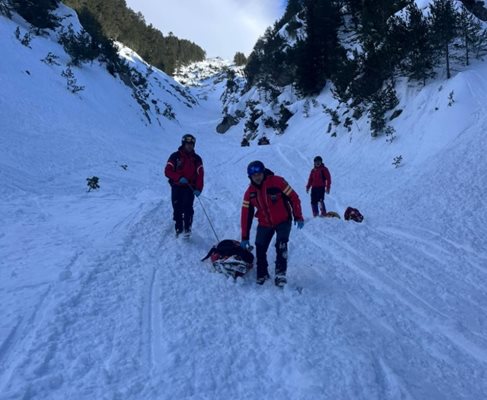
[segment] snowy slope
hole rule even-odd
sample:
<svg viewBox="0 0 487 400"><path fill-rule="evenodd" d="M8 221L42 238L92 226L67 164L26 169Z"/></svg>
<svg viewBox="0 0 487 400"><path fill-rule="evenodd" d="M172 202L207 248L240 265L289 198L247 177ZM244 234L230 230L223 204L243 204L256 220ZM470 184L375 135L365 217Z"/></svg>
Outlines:
<svg viewBox="0 0 487 400"><path fill-rule="evenodd" d="M225 136L214 133L221 116L220 90L192 89L196 98L206 97L194 108L173 102L179 120L149 125L126 87L95 64L75 72L86 89L76 96L66 90L58 72L38 61L49 51L63 52L47 39L34 39L31 50L20 45L13 35L16 25L0 16L0 47L6 56L0 66L0 304L0 399L442 399L482 399L487 397L487 235L486 190L487 66L480 64L446 82L434 82L422 89L403 86L399 89L403 114L392 122L397 138L391 143L370 137L365 119L354 126L351 134L326 135L329 117L319 108L311 110L309 119L298 113L290 120L286 135L273 138L272 146L239 147L242 126L235 126ZM239 218L242 196L248 182L244 167L257 158L278 174L284 176L300 195L307 222L303 230L291 232L288 288L281 290L269 284L256 288L254 272L235 282L211 271L209 265L199 261L216 240L203 211L207 212L220 239L239 238ZM196 151L204 158L206 174L205 190L195 205L194 236L188 243L174 239L169 188L161 170L185 131L197 135ZM311 219L309 201L304 189L313 157L321 153L333 176L332 194L326 199L327 208L341 213L349 205L359 208L365 216L364 224L335 220ZM86 193L86 177L100 176L100 191ZM402 154L402 165L395 169L391 160ZM455 103L448 107L448 94L453 90ZM275 252L271 245L269 256L272 265ZM332 101L324 93L321 102Z"/></svg>
<svg viewBox="0 0 487 400"><path fill-rule="evenodd" d="M232 67L234 65L229 61L218 57L204 60L205 61L195 62L183 67L179 68L175 75L175 79L182 84L189 86L201 86L202 82L210 78L213 78L225 69Z"/></svg>

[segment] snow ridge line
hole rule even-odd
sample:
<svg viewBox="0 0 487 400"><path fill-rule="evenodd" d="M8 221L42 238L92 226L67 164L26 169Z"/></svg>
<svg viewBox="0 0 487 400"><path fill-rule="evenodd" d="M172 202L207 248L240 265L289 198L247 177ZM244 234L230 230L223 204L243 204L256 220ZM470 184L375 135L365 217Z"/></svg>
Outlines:
<svg viewBox="0 0 487 400"><path fill-rule="evenodd" d="M157 268L153 267L148 282L147 294L144 303L144 310L143 314L145 317L143 323L143 330L145 331L146 343L142 344L146 348L146 352L148 373L152 373L154 375L160 374L161 362L164 358L164 349L162 344L163 336L161 325L161 315L160 306L161 294L159 276Z"/></svg>

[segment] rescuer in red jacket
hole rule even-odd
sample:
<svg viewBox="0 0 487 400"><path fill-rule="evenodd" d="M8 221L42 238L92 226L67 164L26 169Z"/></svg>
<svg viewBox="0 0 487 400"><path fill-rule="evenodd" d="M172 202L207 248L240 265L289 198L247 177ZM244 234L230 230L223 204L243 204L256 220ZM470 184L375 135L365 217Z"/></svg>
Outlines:
<svg viewBox="0 0 487 400"><path fill-rule="evenodd" d="M293 219L299 230L304 226L300 200L296 193L282 177L274 175L272 171L268 170L261 161L252 161L246 169L251 182L244 195L241 216L242 241L240 245L244 248L249 248L249 236L255 209L255 215L258 221L256 240L257 274L257 284L262 284L270 277L268 272L267 251L275 232L276 240L275 285L283 287L286 283L287 261L287 247Z"/></svg>
<svg viewBox="0 0 487 400"><path fill-rule="evenodd" d="M311 170L306 188L306 192L308 193L311 187L311 205L314 218L319 215L318 206L320 210L320 216L325 216L326 212L326 209L324 201L325 195L330 193L331 181L331 176L327 167L323 163L322 157L316 156L314 159L314 168Z"/></svg>
<svg viewBox="0 0 487 400"><path fill-rule="evenodd" d="M165 168L165 176L169 178L169 182L171 186L171 197L173 209L173 218L175 222L176 237L183 233L185 237L190 237L194 211L193 208L194 196L199 196L203 190L204 178L204 172L202 159L194 150L196 140L194 136L190 134L185 134L182 138L182 143L177 152L174 152L169 158Z"/></svg>

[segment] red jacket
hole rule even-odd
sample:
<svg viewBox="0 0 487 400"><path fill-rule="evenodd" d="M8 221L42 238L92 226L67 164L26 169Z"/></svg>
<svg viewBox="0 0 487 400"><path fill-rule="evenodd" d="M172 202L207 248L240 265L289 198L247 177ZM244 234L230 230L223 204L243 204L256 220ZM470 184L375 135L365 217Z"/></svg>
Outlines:
<svg viewBox="0 0 487 400"><path fill-rule="evenodd" d="M201 157L193 151L189 153L185 151L180 147L177 152L173 153L169 158L165 168L165 176L169 178L169 182L171 185L182 186L186 186L179 184L179 179L184 176L189 182L193 189L201 191L203 190L204 180L204 171Z"/></svg>
<svg viewBox="0 0 487 400"><path fill-rule="evenodd" d="M282 177L273 175L272 172L266 169L264 179L259 187L252 182L249 186L244 195L243 203L241 211L241 222L242 240L248 240L249 236L255 209L257 209L256 216L258 219L259 225L267 227L274 227L286 221L290 221L294 218L295 221L303 221L300 199L297 194Z"/></svg>
<svg viewBox="0 0 487 400"><path fill-rule="evenodd" d="M319 167L315 167L311 170L306 188L307 190L312 187L324 187L327 192L330 190L331 182L331 176L328 169L322 163Z"/></svg>

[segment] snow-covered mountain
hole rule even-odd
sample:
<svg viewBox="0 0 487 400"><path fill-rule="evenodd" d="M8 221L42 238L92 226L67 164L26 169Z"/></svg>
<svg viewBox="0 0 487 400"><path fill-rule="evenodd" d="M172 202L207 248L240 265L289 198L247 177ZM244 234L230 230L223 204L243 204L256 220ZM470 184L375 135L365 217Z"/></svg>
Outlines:
<svg viewBox="0 0 487 400"><path fill-rule="evenodd" d="M191 88L194 95L200 100L206 101L214 92L228 92L228 87L232 87L231 95L242 89L245 82L243 66L237 66L229 61L219 58L212 58L204 61L194 63L180 68L175 75L174 79L183 85ZM227 101L228 94L224 93L221 96L222 109ZM224 110L221 114L225 114Z"/></svg>
<svg viewBox="0 0 487 400"><path fill-rule="evenodd" d="M358 12L360 6L353 7L350 2L336 2L336 28L327 40L331 43L336 40L336 49L331 48L323 51L319 57L328 60L318 67L322 61L313 58L305 39L309 37L308 29L313 32L326 23L318 24L307 12L304 3L294 1L283 17L266 30L265 34L258 40L250 56L247 71L248 83L234 85L235 90L227 92L222 99L224 105L221 125L225 126L225 131L239 123L238 130L242 132L242 145L281 135L287 128L289 118L301 109L296 106L303 93L311 94L304 107L307 114L312 102L314 107L322 107L330 116L330 133L335 134L339 131L350 132L352 124L363 125L361 121L367 120L372 137L390 133L393 128L387 120L401 112L397 107L395 80L408 75L406 66L413 63L404 51L395 53L386 49L404 48L399 37L404 41L413 40L415 28L410 24L422 15L424 24L431 23L435 14L432 0L415 0L408 3L394 2L396 8L383 14L384 23L373 28L372 20L365 20L367 12ZM484 3L464 0L454 0L451 5L451 13L455 15L455 31L448 44L448 72L445 73L447 63L442 48L434 50L435 57L431 58L431 70L421 79L409 72L409 77L412 85L427 79L431 76L449 76L451 68L456 72L468 71L470 59L484 60L487 50L487 9L483 8ZM334 92L336 100L319 104L315 95L321 91ZM368 24L374 30L384 30L383 34L367 36L360 27ZM435 43L433 25L429 25L429 34L418 41ZM303 81L313 80L317 81L313 92ZM303 69L303 65L316 65L312 70ZM319 70L321 75L310 78L315 70ZM395 59L388 64L377 60ZM335 54L335 58L328 59L326 53ZM310 27L310 23L316 23L316 29ZM317 36L310 42L320 41ZM424 53L418 59L427 58ZM323 65L329 65L326 72Z"/></svg>
<svg viewBox="0 0 487 400"><path fill-rule="evenodd" d="M487 206L487 137L487 64L481 61L447 81L438 79L421 88L399 81L397 87L400 115L390 121L395 133L371 140L365 118L328 132L333 116L322 107L337 111L341 122L347 117L327 90L308 104L284 91L292 113L285 135L272 135L270 146L240 147L243 120L221 136L214 129L221 120L225 80L188 89L146 64L127 48L120 51L149 82L143 94L149 109L136 100L134 90L96 62L71 68L82 90L72 94L62 73L70 59L53 36L33 36L29 47L22 45L14 33L18 26L22 35L28 27L20 19L0 18L0 284L0 399L122 399L127 400L154 399L484 399L487 395ZM288 286L282 290L271 285L255 286L255 271L234 281L214 272L201 260L217 239L240 239L240 204L248 183L246 164L258 158L277 174L284 176L301 198L306 221L303 231L292 229L289 250ZM189 242L175 240L169 186L161 170L187 131L197 136L196 150L205 161L205 189L195 204L194 234ZM362 224L336 219L312 219L305 187L314 156L321 155L332 174L331 194L325 198L328 209L342 214L347 205L358 208L366 218ZM158 115L155 105L170 104L176 119ZM99 176L100 190L87 192L86 177ZM60 65L41 62L52 52ZM269 257L272 272L275 252L271 245Z"/></svg>
<svg viewBox="0 0 487 400"><path fill-rule="evenodd" d="M218 57L216 58L211 58L203 61L192 63L186 66L179 68L174 77L175 80L186 86L202 86L207 79L217 79L224 74L227 70L232 69L236 71L241 75L243 74L242 67L236 67L234 64L227 60Z"/></svg>

